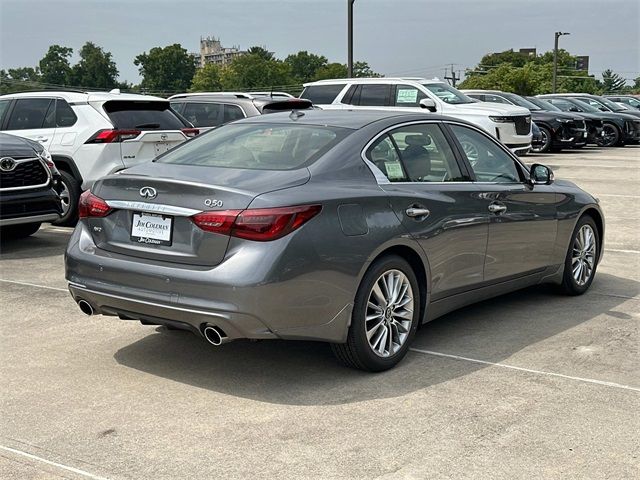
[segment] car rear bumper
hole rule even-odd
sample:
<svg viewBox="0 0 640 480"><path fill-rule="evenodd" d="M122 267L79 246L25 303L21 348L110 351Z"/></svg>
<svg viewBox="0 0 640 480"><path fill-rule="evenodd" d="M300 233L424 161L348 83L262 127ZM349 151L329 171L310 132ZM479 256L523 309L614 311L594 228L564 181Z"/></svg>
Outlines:
<svg viewBox="0 0 640 480"><path fill-rule="evenodd" d="M0 192L0 226L47 222L54 221L60 218L62 210L58 194L51 187L34 191L18 191Z"/></svg>
<svg viewBox="0 0 640 480"><path fill-rule="evenodd" d="M355 293L345 289L338 272L315 273L307 271L296 272L289 259L284 258L284 254L273 249L274 242L254 242L243 252L229 255L216 267L205 267L165 262L156 262L100 250L94 243L86 225L81 220L70 240L65 257L66 273L70 292L76 302L83 300L90 304L95 313L119 316L124 319L134 319L153 324L166 324L190 330L200 335L207 325L219 327L230 340L239 338L260 339L298 339L340 342L345 340Z"/></svg>

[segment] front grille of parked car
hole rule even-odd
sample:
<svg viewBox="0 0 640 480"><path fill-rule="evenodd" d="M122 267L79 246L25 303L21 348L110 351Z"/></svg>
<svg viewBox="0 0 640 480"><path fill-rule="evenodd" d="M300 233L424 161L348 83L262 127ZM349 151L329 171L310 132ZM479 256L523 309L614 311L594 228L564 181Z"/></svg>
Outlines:
<svg viewBox="0 0 640 480"><path fill-rule="evenodd" d="M49 178L46 168L39 158L31 158L27 159L12 157L14 160L19 161L11 171L4 171L0 169L0 190L13 189L20 189L35 186L45 186Z"/></svg>
<svg viewBox="0 0 640 480"><path fill-rule="evenodd" d="M531 131L531 116L515 116L511 118L513 118L515 125L516 134L521 135L528 135Z"/></svg>
<svg viewBox="0 0 640 480"><path fill-rule="evenodd" d="M586 128L586 122L583 120L574 120L574 123L577 129L581 130L585 130Z"/></svg>

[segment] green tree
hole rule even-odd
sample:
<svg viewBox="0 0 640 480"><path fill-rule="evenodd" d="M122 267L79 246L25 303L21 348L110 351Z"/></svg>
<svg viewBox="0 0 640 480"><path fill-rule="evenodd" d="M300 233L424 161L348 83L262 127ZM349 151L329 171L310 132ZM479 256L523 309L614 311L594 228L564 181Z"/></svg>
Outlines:
<svg viewBox="0 0 640 480"><path fill-rule="evenodd" d="M255 46L251 47L247 50L248 54L252 55L256 55L265 60L273 60L275 59L274 54L273 52L269 52L266 48L259 46Z"/></svg>
<svg viewBox="0 0 640 480"><path fill-rule="evenodd" d="M266 60L259 55L251 54L247 54L235 58L221 76L223 88L227 90L261 88L280 87L291 84L290 71L289 65L279 60Z"/></svg>
<svg viewBox="0 0 640 480"><path fill-rule="evenodd" d="M367 62L361 61L356 61L353 65L353 71L354 77L360 78L367 77L382 77L382 75L375 72L371 69Z"/></svg>
<svg viewBox="0 0 640 480"><path fill-rule="evenodd" d="M284 61L290 67L292 79L297 83L303 83L312 80L316 78L320 69L327 66L328 62L326 57L313 54L306 51L300 51L286 57Z"/></svg>
<svg viewBox="0 0 640 480"><path fill-rule="evenodd" d="M337 63L330 63L326 65L321 67L317 70L313 80L319 80L337 78L344 78L348 76L347 67L345 64Z"/></svg>
<svg viewBox="0 0 640 480"><path fill-rule="evenodd" d="M70 78L72 79L71 83L78 86L102 89L111 89L118 86L118 70L110 52L106 52L100 47L91 42L87 42L79 51L80 61L72 67Z"/></svg>
<svg viewBox="0 0 640 480"><path fill-rule="evenodd" d="M634 84L631 88L631 91L634 93L640 93L640 76L639 76L634 79Z"/></svg>
<svg viewBox="0 0 640 480"><path fill-rule="evenodd" d="M190 87L196 70L195 62L192 56L179 43L163 47L153 47L147 55L146 51L135 58L134 64L139 67L140 76L144 77L139 87L155 93L171 93L187 91Z"/></svg>
<svg viewBox="0 0 640 480"><path fill-rule="evenodd" d="M5 94L31 90L40 88L40 82L41 78L37 66L36 68L28 67L22 67L18 68L5 70L0 70L0 94Z"/></svg>
<svg viewBox="0 0 640 480"><path fill-rule="evenodd" d="M626 79L620 75L613 72L610 68L602 72L602 88L605 93L616 93L621 92L625 90L626 84Z"/></svg>
<svg viewBox="0 0 640 480"><path fill-rule="evenodd" d="M224 67L210 63L197 70L193 78L190 90L192 92L217 91L222 90L223 86L222 80Z"/></svg>
<svg viewBox="0 0 640 480"><path fill-rule="evenodd" d="M69 85L71 70L69 59L73 53L73 49L57 45L51 45L43 58L39 62L39 66L41 74L41 80L43 83L62 86Z"/></svg>

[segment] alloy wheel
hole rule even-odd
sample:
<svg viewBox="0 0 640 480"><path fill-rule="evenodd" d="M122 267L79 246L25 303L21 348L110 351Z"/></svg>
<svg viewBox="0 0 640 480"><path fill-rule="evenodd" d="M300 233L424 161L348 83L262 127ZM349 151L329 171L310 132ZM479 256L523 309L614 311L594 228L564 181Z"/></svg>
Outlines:
<svg viewBox="0 0 640 480"><path fill-rule="evenodd" d="M405 274L399 270L393 269L385 272L376 280L369 294L366 311L365 330L367 340L372 351L380 357L389 357L398 352L404 344L410 332L413 319L414 299L414 294L409 280Z"/></svg>
<svg viewBox="0 0 640 480"><path fill-rule="evenodd" d="M65 216L69 210L70 206L71 196L68 187L64 181L61 181L62 190L59 194L61 202L62 212L62 216Z"/></svg>
<svg viewBox="0 0 640 480"><path fill-rule="evenodd" d="M585 224L580 228L575 237L572 249L572 266L573 278L578 286L584 286L591 278L595 267L596 251L596 237L592 228L589 224Z"/></svg>
<svg viewBox="0 0 640 480"><path fill-rule="evenodd" d="M542 142L541 144L536 146L532 146L531 150L535 153L543 153L547 151L551 140L548 134L547 133L546 129L540 128L541 138L542 136Z"/></svg>
<svg viewBox="0 0 640 480"><path fill-rule="evenodd" d="M618 135L616 130L613 125L605 124L603 127L603 131L602 136L599 141L600 146L608 147L615 146L618 140Z"/></svg>

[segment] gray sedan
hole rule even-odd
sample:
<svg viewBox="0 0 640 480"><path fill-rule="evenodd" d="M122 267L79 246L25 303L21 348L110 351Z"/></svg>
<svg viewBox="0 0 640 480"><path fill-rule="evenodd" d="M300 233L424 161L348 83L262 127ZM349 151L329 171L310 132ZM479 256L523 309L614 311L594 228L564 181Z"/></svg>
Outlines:
<svg viewBox="0 0 640 480"><path fill-rule="evenodd" d="M583 294L590 286L603 251L604 217L596 199L570 182L554 180L550 169L539 164L527 169L511 152L483 130L462 121L434 115L402 114L374 111L321 111L309 110L247 118L201 135L150 162L101 179L80 199L80 220L72 236L66 253L66 275L71 293L84 313L118 316L123 319L190 330L216 346L238 338L328 341L339 360L350 366L370 371L390 369L405 356L419 325L465 305L531 285L553 282L570 295Z"/></svg>

